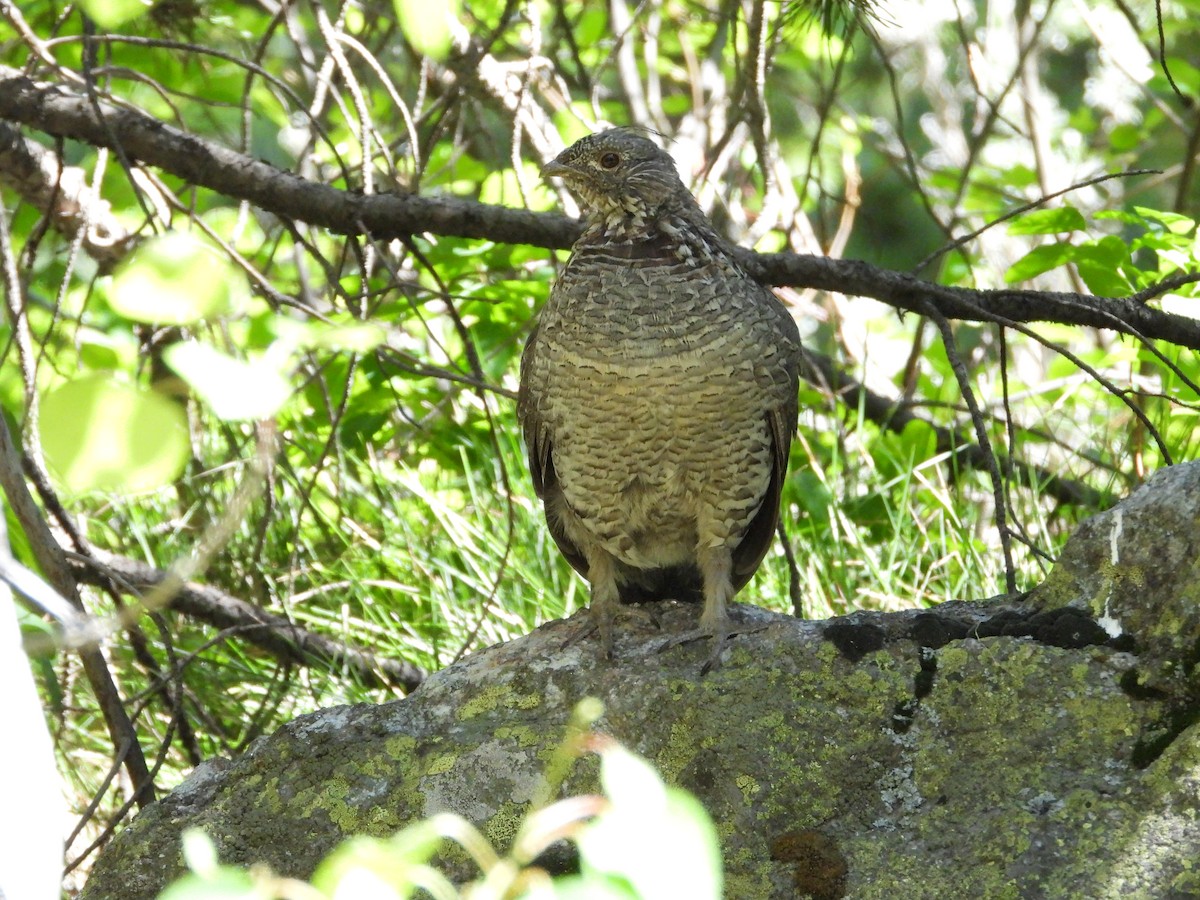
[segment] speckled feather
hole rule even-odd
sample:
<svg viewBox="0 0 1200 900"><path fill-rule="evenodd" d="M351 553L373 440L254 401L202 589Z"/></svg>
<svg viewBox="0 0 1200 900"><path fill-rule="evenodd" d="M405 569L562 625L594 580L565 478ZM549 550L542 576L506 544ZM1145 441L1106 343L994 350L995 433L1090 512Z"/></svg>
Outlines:
<svg viewBox="0 0 1200 900"><path fill-rule="evenodd" d="M518 413L527 443L531 471L553 537L569 562L592 583L592 606L607 649L618 602L666 598L704 599L701 627L720 638L729 631L725 603L754 575L773 538L789 447L797 420L797 384L800 349L797 327L779 300L738 265L680 180L669 156L646 138L622 129L583 138L546 167L545 174L561 176L582 201L586 225L530 336L522 358Z"/></svg>

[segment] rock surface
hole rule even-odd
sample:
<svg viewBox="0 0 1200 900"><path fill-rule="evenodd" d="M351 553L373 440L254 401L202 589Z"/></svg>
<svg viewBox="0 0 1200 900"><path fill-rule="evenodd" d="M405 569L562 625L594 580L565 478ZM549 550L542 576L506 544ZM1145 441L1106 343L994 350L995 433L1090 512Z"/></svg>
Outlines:
<svg viewBox="0 0 1200 900"><path fill-rule="evenodd" d="M142 812L102 855L83 895L85 900L150 899L180 869L179 832L202 825L229 863L265 862L281 873L307 876L322 855L351 833L385 835L420 817L448 809L472 819L502 849L512 837L576 701L599 696L607 709L599 727L652 760L668 780L695 792L713 815L723 840L727 896L734 898L1138 898L1200 898L1200 728L1195 723L1200 581L1197 577L1200 463L1162 471L1124 503L1080 527L1048 581L1022 601L947 604L931 611L867 614L811 623L742 606L741 617L765 627L734 638L720 668L701 679L705 642L662 648L666 637L695 625L696 608L661 603L662 632L636 620L619 628L615 661L599 662L584 617L549 623L526 637L487 649L433 676L408 699L386 704L334 708L299 718L233 761L210 760L172 794ZM569 794L595 790L595 766L585 758L564 787Z"/></svg>

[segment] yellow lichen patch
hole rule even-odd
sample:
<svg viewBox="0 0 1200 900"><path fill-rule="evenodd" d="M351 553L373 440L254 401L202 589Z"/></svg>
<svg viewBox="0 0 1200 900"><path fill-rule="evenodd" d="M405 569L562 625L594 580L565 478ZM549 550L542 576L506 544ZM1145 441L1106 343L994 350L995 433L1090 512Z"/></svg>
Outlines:
<svg viewBox="0 0 1200 900"><path fill-rule="evenodd" d="M523 820L528 810L528 804L518 804L509 802L504 804L486 824L483 829L485 835L492 846L504 854L511 847Z"/></svg>
<svg viewBox="0 0 1200 900"><path fill-rule="evenodd" d="M431 757L426 764L424 774L428 776L431 775L441 775L450 772L454 767L458 759L458 755L451 753L442 753Z"/></svg>
<svg viewBox="0 0 1200 900"><path fill-rule="evenodd" d="M466 721L487 712L502 708L513 708L527 710L538 708L542 702L542 698L536 694L518 694L508 682L486 686L475 696L463 703L456 714L460 721Z"/></svg>
<svg viewBox="0 0 1200 900"><path fill-rule="evenodd" d="M749 806L755 796L762 790L757 780L749 775L744 774L737 777L735 782L741 792L744 802Z"/></svg>

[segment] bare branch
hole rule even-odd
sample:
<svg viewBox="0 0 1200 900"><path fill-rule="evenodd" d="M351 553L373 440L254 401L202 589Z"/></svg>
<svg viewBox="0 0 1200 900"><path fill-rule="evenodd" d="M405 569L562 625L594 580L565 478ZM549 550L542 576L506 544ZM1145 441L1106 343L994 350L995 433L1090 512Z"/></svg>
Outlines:
<svg viewBox="0 0 1200 900"><path fill-rule="evenodd" d="M11 187L27 202L48 216L55 229L70 239L83 230L83 250L103 265L110 266L125 256L132 236L112 215L108 203L100 199L88 184L84 172L77 167L65 166L57 155L42 145L21 135L19 131L6 123L0 122L0 182Z"/></svg>
<svg viewBox="0 0 1200 900"><path fill-rule="evenodd" d="M167 125L141 113L101 104L102 120L87 99L56 86L36 83L8 68L0 67L0 117L25 124L56 136L108 147L118 142L128 156L235 199L249 201L267 212L349 234L367 232L376 239L390 239L421 232L555 248L568 248L579 234L581 224L564 216L496 206L450 197L386 194L364 195L313 182ZM791 253L761 254L739 248L740 259L763 283L816 289L874 298L903 311L923 312L927 303L950 320L995 321L994 316L1017 322L1052 322L1113 330L1200 350L1200 322L1149 307L1135 298L1102 298L1072 293L1009 289L983 290L943 286L856 260L840 260Z"/></svg>
<svg viewBox="0 0 1200 900"><path fill-rule="evenodd" d="M236 629L245 639L282 660L306 666L317 664L347 671L370 687L392 685L413 691L425 678L425 673L407 661L382 659L302 627L283 617L268 613L259 607L210 586L186 581L167 603L170 608L222 629ZM113 584L125 594L138 594L154 589L168 579L168 572L136 560L95 551L94 559L81 557L73 560L73 570L79 581L102 586Z"/></svg>

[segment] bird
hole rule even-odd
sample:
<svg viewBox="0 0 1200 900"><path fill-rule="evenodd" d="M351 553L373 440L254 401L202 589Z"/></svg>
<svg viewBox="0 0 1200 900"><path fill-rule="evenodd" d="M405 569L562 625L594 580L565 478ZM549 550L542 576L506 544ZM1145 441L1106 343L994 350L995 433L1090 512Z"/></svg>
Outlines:
<svg viewBox="0 0 1200 900"><path fill-rule="evenodd" d="M797 323L779 298L750 275L715 229L679 176L671 156L642 133L616 127L581 138L542 168L543 178L559 178L580 202L584 226L528 337L521 358L517 410L535 492L541 500L550 534L569 564L591 584L589 614L599 632L604 656L613 656L615 622L624 604L670 599L703 603L696 635L713 639L713 650L703 672L715 665L733 627L728 604L759 568L774 539L792 438L798 424L798 376L802 351Z"/></svg>

